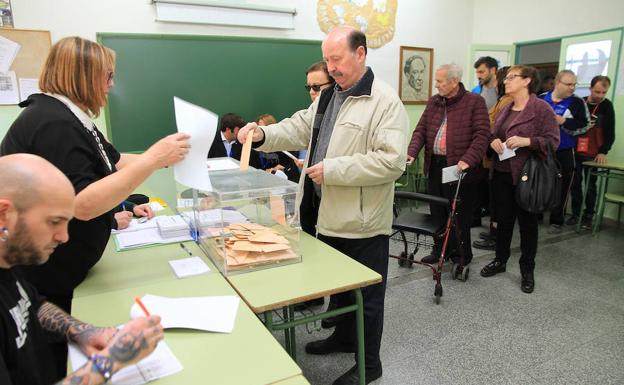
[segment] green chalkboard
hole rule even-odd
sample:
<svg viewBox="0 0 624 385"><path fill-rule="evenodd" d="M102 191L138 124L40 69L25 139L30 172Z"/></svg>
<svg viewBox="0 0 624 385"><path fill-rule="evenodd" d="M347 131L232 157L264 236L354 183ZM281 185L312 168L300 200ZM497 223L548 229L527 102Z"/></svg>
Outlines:
<svg viewBox="0 0 624 385"><path fill-rule="evenodd" d="M176 96L210 110L221 116L229 111L239 114L248 121L253 121L259 114L270 113L279 120L310 105L309 95L305 90L305 71L310 64L322 60L320 41L238 37L182 35L98 33L97 38L100 43L116 51L117 57L114 86L110 92L108 105L104 112L107 118L107 129L108 137L119 151L126 152L142 151L164 136L176 132L172 97Z"/></svg>

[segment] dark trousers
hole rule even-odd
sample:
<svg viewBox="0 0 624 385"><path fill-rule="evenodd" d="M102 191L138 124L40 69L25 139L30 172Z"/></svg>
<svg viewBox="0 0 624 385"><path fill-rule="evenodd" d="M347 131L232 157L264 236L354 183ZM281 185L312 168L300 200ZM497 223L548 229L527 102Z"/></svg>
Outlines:
<svg viewBox="0 0 624 385"><path fill-rule="evenodd" d="M457 240L458 240L456 229L459 228L460 241L463 251L466 264L470 263L472 256L470 229L474 211L473 209L477 201L477 185L473 182L462 182L460 187L459 196L460 202L456 211L456 226L450 235L445 255L450 256L456 261L460 253ZM442 184L442 168L447 167L446 157L442 156L433 155L431 161L428 177L428 194L448 198L451 202L454 196L457 183ZM430 209L431 215L441 223L446 223L449 214L446 209L438 205L430 205ZM443 239L434 239L434 245L433 254L437 256L441 254Z"/></svg>
<svg viewBox="0 0 624 385"><path fill-rule="evenodd" d="M506 173L494 171L492 182L496 198L495 202L498 222L496 238L496 259L506 264L510 256L510 248L516 217L520 227L521 248L520 267L522 273L533 272L535 265L535 258L537 251L538 233L537 224L537 214L527 212L519 207L516 202L515 195L515 191L516 187L513 183L511 173Z"/></svg>
<svg viewBox="0 0 624 385"><path fill-rule="evenodd" d="M550 211L550 224L563 225L564 223L565 210L568 196L572 182L573 176L574 176L575 162L574 150L571 148L556 151L556 157L561 167L562 179L561 199L559 205Z"/></svg>
<svg viewBox="0 0 624 385"><path fill-rule="evenodd" d="M381 366L380 353L380 348L383 329L384 305L389 255L389 235L379 235L374 237L361 239L350 239L325 236L318 233L318 239L380 274L384 280L380 283L362 288L364 311L365 359L365 366L370 369L376 369ZM355 312L350 312L338 318L335 331L333 335L339 343L356 345L356 331ZM333 296L338 307L348 306L355 303L355 296L351 291Z"/></svg>
<svg viewBox="0 0 624 385"><path fill-rule="evenodd" d="M575 158L576 165L571 189L572 205L572 212L574 216L579 217L581 212L583 195L582 190L584 186L583 179L583 173L585 180L589 177L589 184L585 202L585 208L584 217L590 219L592 218L594 213L597 193L597 187L596 183L597 179L596 175L589 176L589 168L583 166L582 163L586 161L593 161L594 157L581 156L577 154Z"/></svg>

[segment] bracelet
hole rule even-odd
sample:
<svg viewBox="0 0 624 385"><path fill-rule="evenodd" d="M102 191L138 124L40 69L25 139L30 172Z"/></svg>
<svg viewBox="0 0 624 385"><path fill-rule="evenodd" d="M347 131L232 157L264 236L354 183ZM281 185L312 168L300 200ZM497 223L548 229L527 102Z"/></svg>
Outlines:
<svg viewBox="0 0 624 385"><path fill-rule="evenodd" d="M90 357L90 361L92 362L93 366L97 371L104 379L105 384L111 379L112 375L113 363L110 357L97 355L98 354L92 354Z"/></svg>

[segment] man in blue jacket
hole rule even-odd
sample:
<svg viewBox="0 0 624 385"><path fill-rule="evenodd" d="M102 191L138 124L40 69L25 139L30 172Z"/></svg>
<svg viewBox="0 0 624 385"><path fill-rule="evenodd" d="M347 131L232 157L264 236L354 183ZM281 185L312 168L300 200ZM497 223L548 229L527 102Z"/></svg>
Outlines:
<svg viewBox="0 0 624 385"><path fill-rule="evenodd" d="M577 78L574 72L570 70L562 70L555 76L555 86L553 91L542 94L541 98L551 105L556 115L556 119L560 126L560 143L555 155L561 167L562 177L562 187L561 198L559 206L551 211L549 234L557 234L561 232L564 221L564 216L567 199L574 173L575 165L574 149L576 145L576 136L583 134L589 129L589 113L584 100L574 94L577 83Z"/></svg>

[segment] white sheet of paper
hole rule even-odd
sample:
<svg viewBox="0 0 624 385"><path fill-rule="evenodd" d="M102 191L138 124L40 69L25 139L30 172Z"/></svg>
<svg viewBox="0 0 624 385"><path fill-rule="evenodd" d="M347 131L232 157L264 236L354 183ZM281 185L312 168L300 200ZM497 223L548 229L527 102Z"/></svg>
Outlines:
<svg viewBox="0 0 624 385"><path fill-rule="evenodd" d="M19 104L19 96L16 75L14 71L9 71L4 74L0 74L0 104L6 105L15 104Z"/></svg>
<svg viewBox="0 0 624 385"><path fill-rule="evenodd" d="M504 142L502 143L503 147L503 153L498 155L500 160L502 161L510 158L515 156L516 155L515 153L516 149L512 149L507 147L505 143Z"/></svg>
<svg viewBox="0 0 624 385"><path fill-rule="evenodd" d="M24 101L32 94L40 93L41 92L38 87L38 79L34 78L18 78L19 84L20 101Z"/></svg>
<svg viewBox="0 0 624 385"><path fill-rule="evenodd" d="M156 379L165 377L183 370L183 366L173 353L165 341L160 341L157 346L154 352L136 364L123 368L113 375L109 383L115 385L138 385L147 383ZM79 349L74 343L68 343L69 357L74 370L84 365L88 359Z"/></svg>
<svg viewBox="0 0 624 385"><path fill-rule="evenodd" d="M185 159L174 165L174 175L177 182L189 187L204 191L212 191L212 186L207 172L202 172L197 168L205 164L208 153L216 134L218 118L216 114L208 110L183 100L174 96L174 103L176 122L178 132L188 133L191 137L189 141L191 147Z"/></svg>
<svg viewBox="0 0 624 385"><path fill-rule="evenodd" d="M240 299L236 296L187 297L177 298L162 297L146 294L141 299L141 300L150 313L161 316L161 323L164 328L184 328L226 333L231 333L234 327ZM131 307L130 316L134 319L145 315L136 303Z"/></svg>
<svg viewBox="0 0 624 385"><path fill-rule="evenodd" d="M293 160L294 161L300 160L291 153L287 151L282 151L282 153L283 153Z"/></svg>
<svg viewBox="0 0 624 385"><path fill-rule="evenodd" d="M459 172L456 164L451 166L449 166L442 169L442 182L443 184L448 183L459 180Z"/></svg>
<svg viewBox="0 0 624 385"><path fill-rule="evenodd" d="M235 169L239 169L239 164L230 158L217 158L215 159L207 159L207 165L208 171L212 172L213 171L217 171Z"/></svg>
<svg viewBox="0 0 624 385"><path fill-rule="evenodd" d="M2 36L0 36L0 73L7 73L9 70L21 46L17 43L13 41Z"/></svg>
<svg viewBox="0 0 624 385"><path fill-rule="evenodd" d="M210 269L206 263L198 256L191 257L173 260L169 261L171 267L178 278L185 278L185 277L198 275L206 273L210 271Z"/></svg>

